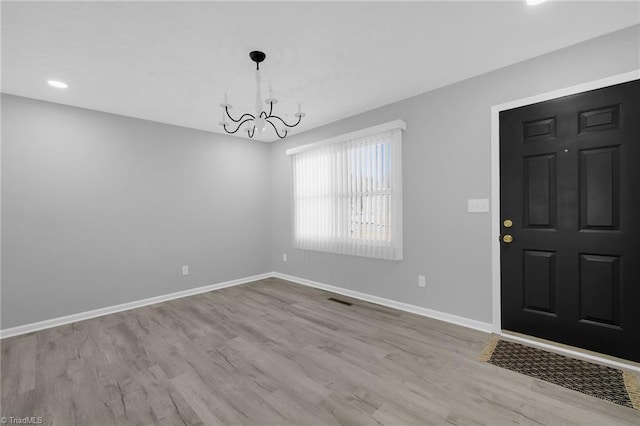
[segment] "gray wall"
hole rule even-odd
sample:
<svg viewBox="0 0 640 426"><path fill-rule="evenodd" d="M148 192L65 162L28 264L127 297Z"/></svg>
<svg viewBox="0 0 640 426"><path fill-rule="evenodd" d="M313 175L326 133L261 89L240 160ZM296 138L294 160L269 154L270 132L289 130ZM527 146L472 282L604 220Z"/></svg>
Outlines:
<svg viewBox="0 0 640 426"><path fill-rule="evenodd" d="M162 124L2 94L2 329L270 271L269 145ZM180 266L190 265L191 274L183 278Z"/></svg>
<svg viewBox="0 0 640 426"><path fill-rule="evenodd" d="M276 271L477 320L491 323L491 231L490 214L466 213L467 198L489 198L491 190L490 175L490 112L491 106L640 68L640 26L627 29L374 110L275 143L271 149L273 210L273 266ZM400 118L408 124L403 137L404 261L395 262L291 249L290 163L285 154L286 149L389 121ZM417 287L417 274L427 275L427 289ZM288 253L288 262L282 262L282 253Z"/></svg>
<svg viewBox="0 0 640 426"><path fill-rule="evenodd" d="M466 199L490 197L490 106L640 68L640 27L634 27L346 119L269 145L193 130L2 94L2 329L261 273L273 270L486 322L491 322L491 230L489 214L467 214ZM290 164L284 150L399 118L408 122L403 142L405 260L396 262L291 249ZM416 287L417 274L427 275L427 290ZM191 275L181 276L182 264L190 265ZM288 253L289 262L282 262L282 253Z"/></svg>

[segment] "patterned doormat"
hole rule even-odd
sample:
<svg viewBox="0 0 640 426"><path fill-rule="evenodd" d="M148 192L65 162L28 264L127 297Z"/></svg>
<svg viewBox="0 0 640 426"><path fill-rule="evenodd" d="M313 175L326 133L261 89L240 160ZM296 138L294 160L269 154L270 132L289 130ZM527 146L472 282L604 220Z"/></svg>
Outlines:
<svg viewBox="0 0 640 426"><path fill-rule="evenodd" d="M568 357L562 355L515 343L498 339L493 337L486 346L480 357L480 361L488 362L492 364L577 391L598 398L628 407L640 410L640 391L637 377L632 373Z"/></svg>

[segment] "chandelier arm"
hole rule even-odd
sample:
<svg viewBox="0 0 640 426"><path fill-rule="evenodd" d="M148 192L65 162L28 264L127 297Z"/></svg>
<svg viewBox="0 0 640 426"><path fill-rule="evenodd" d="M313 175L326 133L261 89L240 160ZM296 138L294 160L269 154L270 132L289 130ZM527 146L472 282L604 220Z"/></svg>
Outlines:
<svg viewBox="0 0 640 426"><path fill-rule="evenodd" d="M223 127L225 131L229 134L234 134L238 132L244 123L253 120L251 119L245 119L244 121L240 122L237 126L235 130L231 131L226 128L227 123L224 124ZM245 115L247 115L246 113ZM251 135L250 137L252 137Z"/></svg>
<svg viewBox="0 0 640 426"><path fill-rule="evenodd" d="M267 124L268 122L273 128L279 138L282 139L286 137L287 136L287 132L286 128L284 131L284 135L280 135L277 128L271 121L267 120Z"/></svg>
<svg viewBox="0 0 640 426"><path fill-rule="evenodd" d="M266 57L265 53L261 51L252 51L248 54L250 58L256 65L255 77L256 83L256 98L255 114L248 113L242 114L239 118L235 118L231 115L229 110L231 106L228 102L226 92L223 103L219 105L223 108L223 117L220 123L227 134L234 134L240 131L242 126L246 123L248 124L243 131L246 131L249 138L253 138L258 127L260 132L264 131L267 122L271 125L277 136L281 139L285 138L290 130L300 124L302 117L306 115L301 111L301 107L298 103L298 113L293 115L298 119L293 123L288 123L282 118L273 114L274 106L277 101L272 95L271 86L269 86L269 97L266 101L269 106L267 113L262 99L261 86L261 82L260 63L264 61ZM270 120L271 118L279 120L282 125L276 125L274 121ZM235 129L231 128L236 125ZM231 121L227 123L227 119Z"/></svg>
<svg viewBox="0 0 640 426"><path fill-rule="evenodd" d="M267 118L275 118L281 121L286 127L291 128L296 127L301 122L302 116L298 116L298 119L296 123L294 124L289 124L283 119L276 115L271 115Z"/></svg>
<svg viewBox="0 0 640 426"><path fill-rule="evenodd" d="M239 119L234 119L230 114L228 110L228 107L225 107L226 116L234 122L237 123L243 120L245 116L248 116L252 118L250 119L255 119L255 118L252 114L246 113L242 115Z"/></svg>

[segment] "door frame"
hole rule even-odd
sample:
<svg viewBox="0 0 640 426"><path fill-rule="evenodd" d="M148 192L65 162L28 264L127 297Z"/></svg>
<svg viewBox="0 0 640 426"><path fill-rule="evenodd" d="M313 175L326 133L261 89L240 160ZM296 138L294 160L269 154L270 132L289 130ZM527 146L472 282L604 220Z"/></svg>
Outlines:
<svg viewBox="0 0 640 426"><path fill-rule="evenodd" d="M501 325L501 274L500 243L498 239L500 234L500 130L499 115L501 111L507 110L549 100L630 81L640 79L640 68L632 71L540 94L492 106L491 111L491 227L492 297L492 326L493 332L499 335L504 335ZM550 345L510 334L505 334L511 339L523 341L544 348L557 350L584 358L599 361L640 372L640 367L624 364L611 360L573 351L559 346Z"/></svg>

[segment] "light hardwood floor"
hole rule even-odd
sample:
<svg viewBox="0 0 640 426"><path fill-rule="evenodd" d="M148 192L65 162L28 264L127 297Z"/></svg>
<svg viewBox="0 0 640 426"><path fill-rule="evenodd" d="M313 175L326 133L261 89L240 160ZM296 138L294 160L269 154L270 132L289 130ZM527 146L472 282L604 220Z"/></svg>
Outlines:
<svg viewBox="0 0 640 426"><path fill-rule="evenodd" d="M320 425L339 424L488 424L591 424L595 425L640 424L640 412L476 361L487 340L488 334L336 295L355 304L350 307L326 300L333 294L273 278L2 340L2 416L42 416L46 425L159 424L163 425L268 424Z"/></svg>

